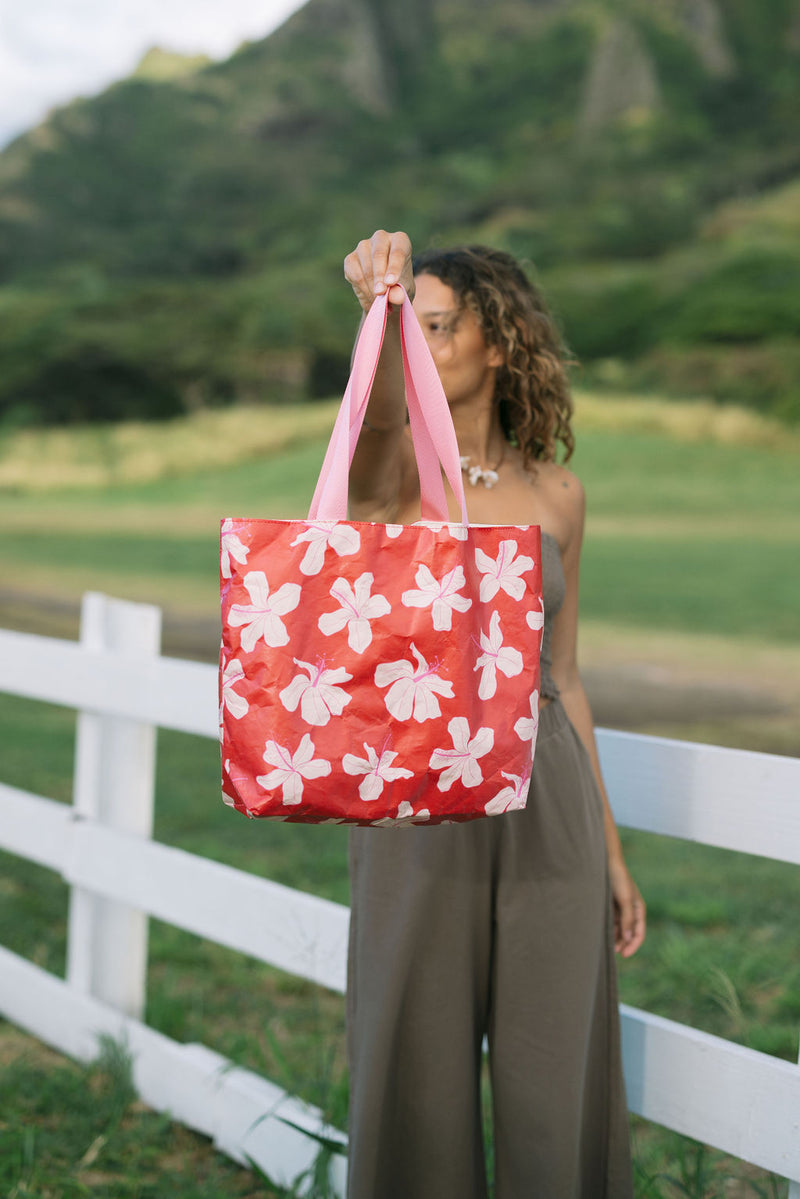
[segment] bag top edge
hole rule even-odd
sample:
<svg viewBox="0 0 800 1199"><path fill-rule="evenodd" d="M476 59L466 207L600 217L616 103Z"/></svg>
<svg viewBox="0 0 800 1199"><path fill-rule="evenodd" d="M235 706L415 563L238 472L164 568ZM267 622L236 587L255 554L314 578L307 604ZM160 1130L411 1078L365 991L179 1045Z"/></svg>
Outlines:
<svg viewBox="0 0 800 1199"><path fill-rule="evenodd" d="M305 525L326 524L335 525L342 524L363 528L416 528L425 527L437 530L443 527L461 529L501 529L505 528L524 531L534 528L542 529L538 523L530 522L523 524L490 524L471 522L466 525L460 521L435 521L421 520L407 524L396 522L362 521L347 519L336 520L310 519L306 517L282 518L256 517L220 517L220 527L231 521L234 525L247 524L277 524L284 525L301 524Z"/></svg>

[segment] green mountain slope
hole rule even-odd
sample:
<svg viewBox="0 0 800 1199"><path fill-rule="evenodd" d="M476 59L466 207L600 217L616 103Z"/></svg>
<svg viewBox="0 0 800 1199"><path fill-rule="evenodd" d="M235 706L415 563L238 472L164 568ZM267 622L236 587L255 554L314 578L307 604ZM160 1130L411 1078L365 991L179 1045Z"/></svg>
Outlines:
<svg viewBox="0 0 800 1199"><path fill-rule="evenodd" d="M157 414L266 394L289 399L337 388L353 323L352 304L341 281L341 260L357 239L379 226L406 228L416 241L491 240L532 260L556 303L572 346L598 379L614 359L617 378L745 400L790 416L800 406L798 241L788 211L795 208L800 168L795 119L800 99L800 2L789 0L498 0L412 0L400 7L385 0L312 0L280 29L217 64L150 52L136 73L96 97L66 105L0 155L0 420L63 420Z"/></svg>

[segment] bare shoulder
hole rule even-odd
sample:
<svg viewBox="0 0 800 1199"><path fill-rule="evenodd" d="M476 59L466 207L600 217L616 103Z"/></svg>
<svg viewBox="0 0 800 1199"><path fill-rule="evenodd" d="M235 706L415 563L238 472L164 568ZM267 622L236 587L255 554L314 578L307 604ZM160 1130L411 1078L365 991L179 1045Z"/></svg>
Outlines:
<svg viewBox="0 0 800 1199"><path fill-rule="evenodd" d="M586 503L585 489L576 475L565 466L552 462L542 462L537 464L538 481L547 505L570 534L582 528Z"/></svg>

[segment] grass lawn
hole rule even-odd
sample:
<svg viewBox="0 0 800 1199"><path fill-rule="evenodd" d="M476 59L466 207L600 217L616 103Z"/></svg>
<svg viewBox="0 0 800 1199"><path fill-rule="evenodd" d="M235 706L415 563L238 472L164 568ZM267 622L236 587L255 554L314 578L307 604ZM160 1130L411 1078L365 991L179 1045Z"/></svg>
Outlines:
<svg viewBox="0 0 800 1199"><path fill-rule="evenodd" d="M786 651L800 640L800 536L797 455L769 449L680 441L653 433L594 430L581 437L573 465L588 489L589 513L582 579L582 611L595 629L625 626L647 633L724 634L733 639L756 635ZM0 492L0 574L6 587L71 598L92 586L114 595L157 602L188 615L214 615L219 516L303 514L324 447L317 436L272 458L151 481L48 493ZM642 952L620 967L623 1000L794 1061L800 1025L800 966L796 935L800 871L780 864L625 830L627 856L649 904L650 934ZM137 1106L128 1089L123 1065L110 1053L92 1069L74 1066L0 1023L0 1193L12 1195L204 1198L277 1194L265 1184L212 1152L206 1142ZM148 1022L179 1040L200 1040L318 1104L341 1126L346 1114L342 998L155 921L151 928ZM220 804L216 743L162 730L159 734L156 835L161 840L339 901L347 902L346 831L246 821ZM641 1121L633 1121L639 1198L786 1195L784 1183ZM59 708L0 695L1 780L67 802L71 791L76 716ZM67 887L53 873L0 853L0 943L59 973L64 973Z"/></svg>
<svg viewBox="0 0 800 1199"><path fill-rule="evenodd" d="M87 1068L71 1063L6 1027L0 1027L4 1061L0 1077L0 1192L8 1199L85 1199L90 1196L124 1199L222 1199L278 1199L279 1192L261 1185L252 1173L208 1149L202 1139L138 1102L130 1084L126 1064L111 1045L97 1063Z"/></svg>

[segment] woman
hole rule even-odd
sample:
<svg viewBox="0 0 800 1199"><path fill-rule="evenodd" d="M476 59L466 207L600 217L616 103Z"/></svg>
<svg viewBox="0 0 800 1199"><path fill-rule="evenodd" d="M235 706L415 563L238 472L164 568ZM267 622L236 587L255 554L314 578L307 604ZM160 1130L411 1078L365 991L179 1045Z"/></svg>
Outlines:
<svg viewBox="0 0 800 1199"><path fill-rule="evenodd" d="M427 253L413 263L407 235L379 231L345 259L345 273L365 313L377 295L388 293L390 312L382 355L349 480L353 519L408 523L420 519L419 485L406 419L397 306L411 296L448 399L464 467L469 517L473 523L541 525L545 612L539 728L530 796L526 810L468 824L391 831L357 828L351 834L352 911L348 1003L351 1086L349 1195L355 1199L483 1199L486 1193L480 1101L482 1043L488 1037L493 1110L495 1199L627 1199L632 1193L626 1105L620 1064L614 949L628 958L645 938L644 903L627 870L601 778L588 703L576 667L579 559L584 521L584 492L575 475L554 461L558 439L571 453L570 404L561 345L541 297L508 254L482 249ZM460 517L448 489L452 520Z"/></svg>

